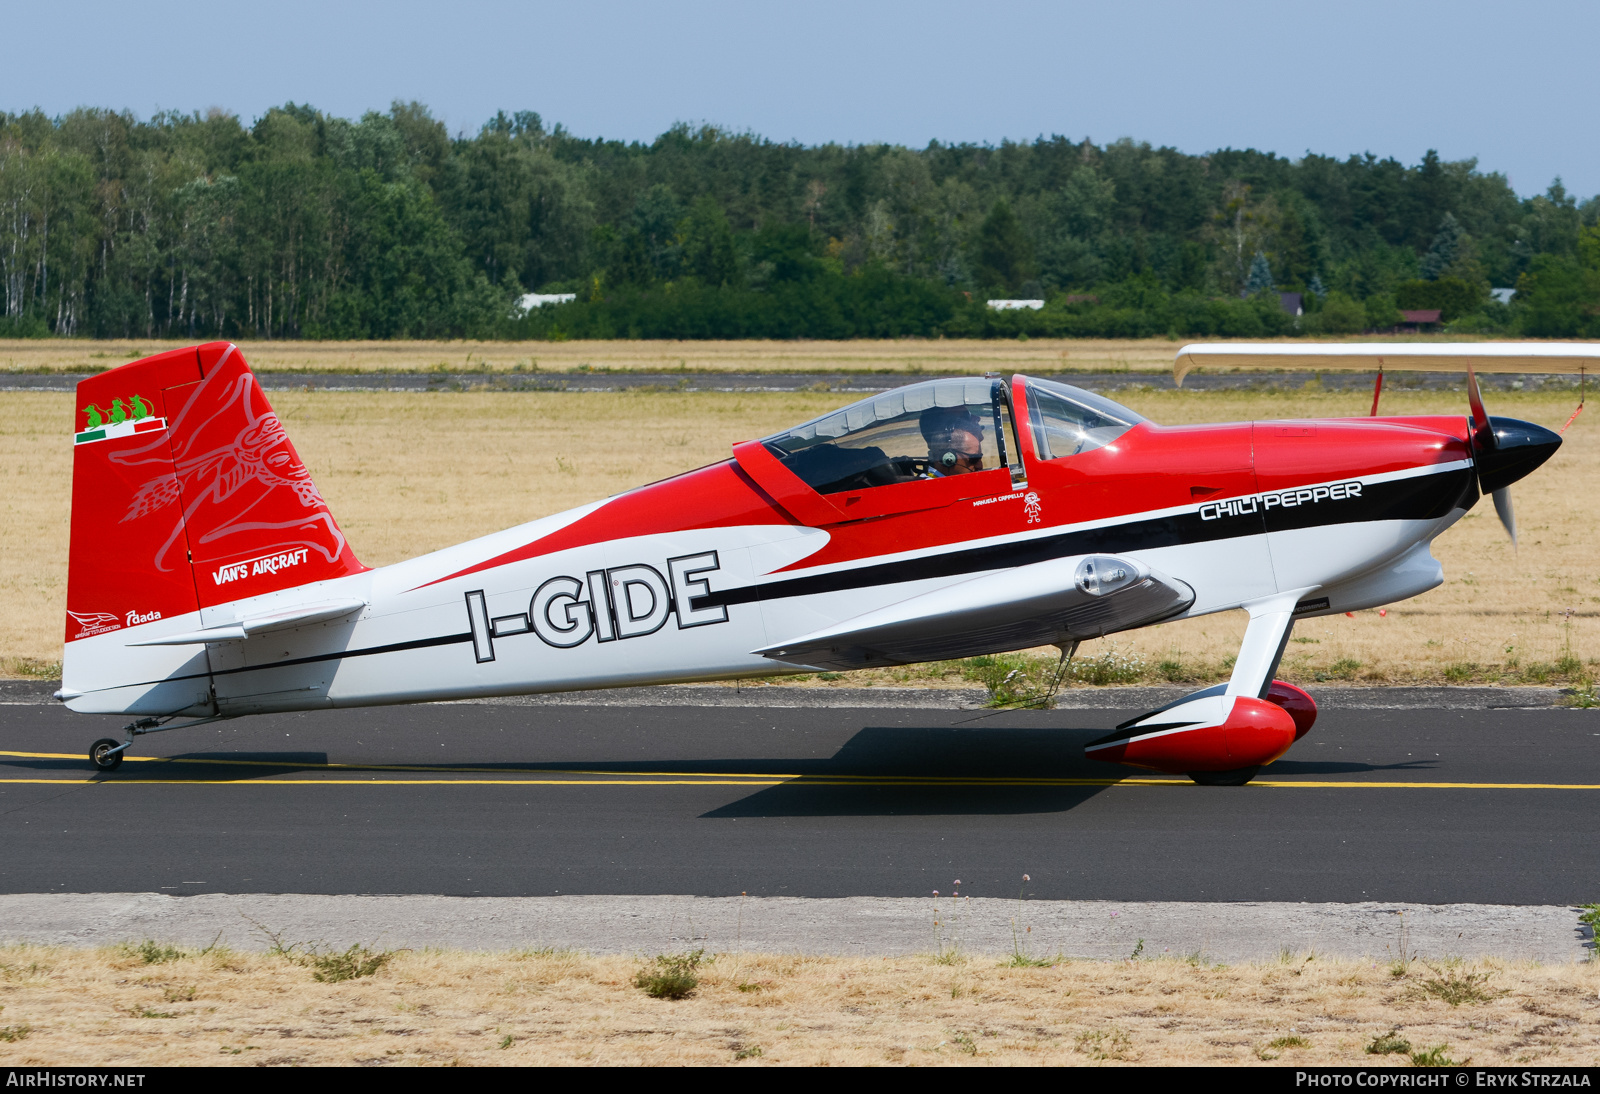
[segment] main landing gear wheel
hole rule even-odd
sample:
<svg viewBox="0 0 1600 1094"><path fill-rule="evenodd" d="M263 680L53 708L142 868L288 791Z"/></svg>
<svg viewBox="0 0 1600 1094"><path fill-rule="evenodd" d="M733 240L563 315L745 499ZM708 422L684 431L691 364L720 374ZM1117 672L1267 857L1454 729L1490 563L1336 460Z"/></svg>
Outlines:
<svg viewBox="0 0 1600 1094"><path fill-rule="evenodd" d="M1241 786L1247 784L1261 769L1259 765L1224 771L1203 771L1189 772L1187 776L1197 784L1205 786Z"/></svg>
<svg viewBox="0 0 1600 1094"><path fill-rule="evenodd" d="M123 760L123 751L118 749L122 743L114 739L106 738L95 741L89 751L89 759L96 768L102 771L111 771L116 769Z"/></svg>

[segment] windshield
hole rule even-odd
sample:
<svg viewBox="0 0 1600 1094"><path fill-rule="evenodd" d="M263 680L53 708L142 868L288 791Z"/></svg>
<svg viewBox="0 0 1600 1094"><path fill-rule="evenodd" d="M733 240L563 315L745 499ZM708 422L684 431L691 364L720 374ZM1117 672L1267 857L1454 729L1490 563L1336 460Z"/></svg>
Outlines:
<svg viewBox="0 0 1600 1094"><path fill-rule="evenodd" d="M1013 444L1008 451L1006 432L1011 418L1005 382L993 378L963 378L928 381L877 395L763 440L766 447L806 484L824 494L1002 468L1018 458Z"/></svg>
<svg viewBox="0 0 1600 1094"><path fill-rule="evenodd" d="M1107 445L1129 429L1146 419L1121 405L1087 390L1049 380L1026 378L1030 425L1039 457L1046 460L1067 457Z"/></svg>

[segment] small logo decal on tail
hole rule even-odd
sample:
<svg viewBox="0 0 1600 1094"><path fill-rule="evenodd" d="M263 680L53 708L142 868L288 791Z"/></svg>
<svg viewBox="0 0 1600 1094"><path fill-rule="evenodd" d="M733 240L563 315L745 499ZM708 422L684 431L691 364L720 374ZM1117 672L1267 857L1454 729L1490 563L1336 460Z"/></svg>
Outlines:
<svg viewBox="0 0 1600 1094"><path fill-rule="evenodd" d="M163 431L167 428L166 418L154 416L152 406L138 394L133 394L125 401L121 398L113 399L109 410L90 403L79 409L85 420L85 428L75 433L75 445Z"/></svg>
<svg viewBox="0 0 1600 1094"><path fill-rule="evenodd" d="M117 615L106 612L75 612L68 610L67 615L78 624L79 630L73 639L86 637L121 629L123 624ZM131 612L129 626L132 624Z"/></svg>

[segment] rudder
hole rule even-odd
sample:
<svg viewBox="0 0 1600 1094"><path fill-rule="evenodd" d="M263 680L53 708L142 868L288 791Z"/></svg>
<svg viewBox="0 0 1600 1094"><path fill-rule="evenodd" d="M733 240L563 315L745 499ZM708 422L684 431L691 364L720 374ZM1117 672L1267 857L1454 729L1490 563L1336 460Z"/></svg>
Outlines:
<svg viewBox="0 0 1600 1094"><path fill-rule="evenodd" d="M79 692L134 683L110 664L120 658L95 657L91 667L73 654L83 639L103 648L107 636L227 602L364 571L238 349L229 343L212 343L142 359L87 379L78 384L66 628L65 689Z"/></svg>

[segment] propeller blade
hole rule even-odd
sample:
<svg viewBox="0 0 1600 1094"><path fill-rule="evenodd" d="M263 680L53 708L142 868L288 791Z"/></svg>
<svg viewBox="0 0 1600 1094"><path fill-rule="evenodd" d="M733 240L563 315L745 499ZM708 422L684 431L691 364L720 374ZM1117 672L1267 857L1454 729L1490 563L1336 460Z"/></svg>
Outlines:
<svg viewBox="0 0 1600 1094"><path fill-rule="evenodd" d="M1478 447L1486 450L1496 448L1496 438L1484 406L1479 385L1474 371L1469 363L1467 374L1467 391L1473 426L1474 440Z"/></svg>
<svg viewBox="0 0 1600 1094"><path fill-rule="evenodd" d="M1500 521L1510 537L1514 547L1517 547L1517 534L1512 499L1508 487L1502 487L1491 492L1495 509Z"/></svg>

